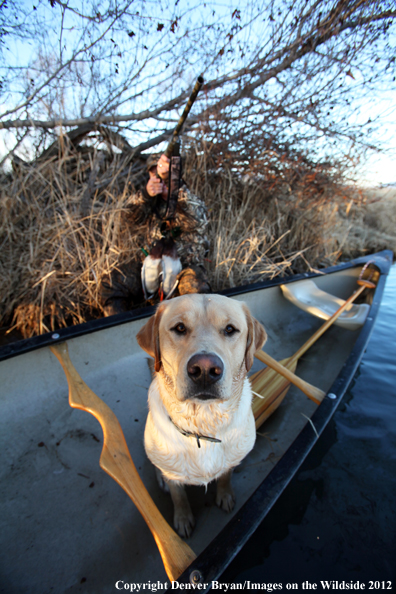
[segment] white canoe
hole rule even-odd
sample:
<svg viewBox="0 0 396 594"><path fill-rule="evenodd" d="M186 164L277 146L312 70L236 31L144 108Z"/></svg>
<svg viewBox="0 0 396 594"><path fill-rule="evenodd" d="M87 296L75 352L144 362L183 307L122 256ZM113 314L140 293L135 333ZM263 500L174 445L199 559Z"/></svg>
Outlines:
<svg viewBox="0 0 396 594"><path fill-rule="evenodd" d="M51 344L67 341L70 357L79 374L92 390L109 405L119 419L134 463L153 500L166 520L172 522L172 502L158 489L153 469L144 453L143 434L147 410L147 391L151 378L146 354L137 346L136 334L153 310L146 308L0 347L0 448L1 494L0 498L1 580L4 592L55 593L67 592L108 593L131 584L169 583L160 555L149 529L129 497L98 465L103 439L100 425L89 413L68 407L68 387L63 370L49 348ZM265 350L279 361L291 355L323 324L321 319L296 306L283 295L280 285L292 288L294 282L314 281L318 290L343 301L354 292L362 266L373 259L381 273L375 290L368 294L369 311L357 329L333 325L298 363L297 374L327 393L319 407L295 387L291 388L281 405L260 430L254 449L235 472L233 483L237 501L234 511L229 515L215 507L213 488L190 488L189 497L197 521L195 531L187 543L197 557L178 579L179 584L188 584L195 578L208 585L218 578L268 512L304 460L337 407L354 375L371 333L392 259L392 252L384 252L314 273L244 287L226 292L228 296L246 302L254 315L265 327L269 336ZM263 367L256 361L252 373Z"/></svg>

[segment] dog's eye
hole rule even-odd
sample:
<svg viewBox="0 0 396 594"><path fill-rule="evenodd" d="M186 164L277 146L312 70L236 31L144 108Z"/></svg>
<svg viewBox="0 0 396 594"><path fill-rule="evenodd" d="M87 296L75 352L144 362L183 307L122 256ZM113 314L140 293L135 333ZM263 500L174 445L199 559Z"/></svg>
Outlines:
<svg viewBox="0 0 396 594"><path fill-rule="evenodd" d="M225 327L224 333L225 331L225 335L229 335L228 336L232 335L236 332L238 332L238 331L233 325L229 324Z"/></svg>
<svg viewBox="0 0 396 594"><path fill-rule="evenodd" d="M178 323L172 330L179 334L183 334L186 332L186 328L184 324L182 323Z"/></svg>

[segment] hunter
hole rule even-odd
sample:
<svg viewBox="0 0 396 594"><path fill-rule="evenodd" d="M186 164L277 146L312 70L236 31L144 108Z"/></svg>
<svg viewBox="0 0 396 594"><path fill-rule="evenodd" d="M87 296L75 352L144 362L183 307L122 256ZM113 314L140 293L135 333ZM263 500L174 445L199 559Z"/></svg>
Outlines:
<svg viewBox="0 0 396 594"><path fill-rule="evenodd" d="M126 222L138 229L144 229L141 239L142 255L147 254L143 261L133 260L119 266L101 280L100 297L105 317L127 311L133 307L145 303L152 304L161 300L188 293L205 293L210 292L204 265L209 246L207 235L208 214L204 202L190 191L181 177L175 196L173 208L169 208L169 195L168 191L170 160L165 154L149 156L147 161L148 181L145 187L131 195L127 204Z"/></svg>

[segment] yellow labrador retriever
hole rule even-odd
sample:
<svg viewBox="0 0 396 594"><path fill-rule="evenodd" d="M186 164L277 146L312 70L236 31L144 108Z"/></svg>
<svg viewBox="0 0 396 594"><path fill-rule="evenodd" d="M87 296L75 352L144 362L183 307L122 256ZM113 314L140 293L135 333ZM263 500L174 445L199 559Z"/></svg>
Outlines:
<svg viewBox="0 0 396 594"><path fill-rule="evenodd" d="M252 394L249 382L246 376L252 365L255 351L263 346L267 335L261 324L253 318L245 304L219 295L193 294L179 297L161 304L137 336L138 343L154 360L155 375L148 394L149 412L145 430L145 447L148 457L158 470L157 474L162 486L168 486L174 503L174 525L180 535L189 537L194 525L194 519L183 484L206 485L217 478L216 504L229 512L233 509L235 500L231 484L232 469L240 463L253 447L255 440L255 425L251 406Z"/></svg>

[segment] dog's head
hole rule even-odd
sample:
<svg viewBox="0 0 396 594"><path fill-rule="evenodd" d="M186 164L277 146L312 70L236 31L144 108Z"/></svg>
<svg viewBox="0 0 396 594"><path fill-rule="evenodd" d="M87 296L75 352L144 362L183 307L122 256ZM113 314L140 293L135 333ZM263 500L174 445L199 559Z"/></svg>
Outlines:
<svg viewBox="0 0 396 594"><path fill-rule="evenodd" d="M219 295L192 294L179 297L161 304L155 313L137 335L138 344L155 360L155 370L167 392L181 402L191 400L202 402L207 401L226 400L242 389L244 379L253 364L254 353L262 347L267 337L263 326L253 317L245 304Z"/></svg>

